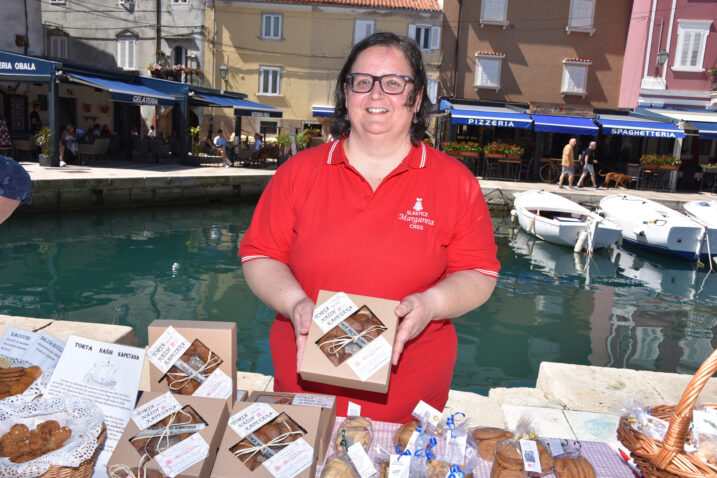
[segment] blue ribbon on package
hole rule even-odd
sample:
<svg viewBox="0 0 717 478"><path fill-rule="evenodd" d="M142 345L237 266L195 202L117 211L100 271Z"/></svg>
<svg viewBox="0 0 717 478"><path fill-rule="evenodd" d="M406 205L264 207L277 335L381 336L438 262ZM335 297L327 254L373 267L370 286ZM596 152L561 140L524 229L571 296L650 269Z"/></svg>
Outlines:
<svg viewBox="0 0 717 478"><path fill-rule="evenodd" d="M446 419L446 424L451 432L451 438L456 438L455 431L455 418L453 418L460 414L464 419L466 416L464 413L460 412L456 412Z"/></svg>
<svg viewBox="0 0 717 478"><path fill-rule="evenodd" d="M454 465L450 468L450 472L449 475L445 478L463 478L465 477L465 473L457 466L459 465Z"/></svg>
<svg viewBox="0 0 717 478"><path fill-rule="evenodd" d="M397 454L399 454L398 460L399 460L404 456L411 456L411 453L409 449L403 450L402 451L400 445L395 445L394 447Z"/></svg>

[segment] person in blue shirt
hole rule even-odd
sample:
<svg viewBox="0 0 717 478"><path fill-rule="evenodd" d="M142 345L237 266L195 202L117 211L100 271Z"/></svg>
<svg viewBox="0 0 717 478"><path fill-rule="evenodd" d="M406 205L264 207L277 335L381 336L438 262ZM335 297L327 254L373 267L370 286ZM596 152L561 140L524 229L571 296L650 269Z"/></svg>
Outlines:
<svg viewBox="0 0 717 478"><path fill-rule="evenodd" d="M27 204L31 203L30 189L31 181L30 176L24 168L14 160L4 156L0 156L0 223L4 222L14 211L21 204Z"/></svg>
<svg viewBox="0 0 717 478"><path fill-rule="evenodd" d="M231 161L229 160L226 149L227 147L227 142L223 135L223 130L219 129L216 136L213 141L214 145L220 153L222 158L224 168L225 167L229 167L233 165Z"/></svg>
<svg viewBox="0 0 717 478"><path fill-rule="evenodd" d="M258 152L259 151L261 150L262 142L260 133L255 133L254 137L255 139L255 141L253 145L253 149Z"/></svg>

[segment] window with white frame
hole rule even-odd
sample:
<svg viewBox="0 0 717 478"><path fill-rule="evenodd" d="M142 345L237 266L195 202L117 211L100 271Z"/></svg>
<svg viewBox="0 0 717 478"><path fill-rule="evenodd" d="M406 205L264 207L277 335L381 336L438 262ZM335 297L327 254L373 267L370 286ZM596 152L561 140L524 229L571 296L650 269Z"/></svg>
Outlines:
<svg viewBox="0 0 717 478"><path fill-rule="evenodd" d="M59 4L61 5L66 3L66 1L64 0L50 0L50 4Z"/></svg>
<svg viewBox="0 0 717 478"><path fill-rule="evenodd" d="M426 24L409 24L408 36L413 39L415 39L422 51L423 50L437 50L440 46L441 26L434 26Z"/></svg>
<svg viewBox="0 0 717 478"><path fill-rule="evenodd" d="M482 0L481 5L481 13L480 22L482 27L485 24L490 24L501 25L505 28L509 23L507 20L507 14L508 0Z"/></svg>
<svg viewBox="0 0 717 478"><path fill-rule="evenodd" d="M278 40L282 39L282 31L283 15L274 13L262 13L261 39Z"/></svg>
<svg viewBox="0 0 717 478"><path fill-rule="evenodd" d="M172 0L172 4L188 4L188 0Z"/></svg>
<svg viewBox="0 0 717 478"><path fill-rule="evenodd" d="M259 90L258 94L267 95L281 95L281 75L282 71L281 67L260 66L259 71Z"/></svg>
<svg viewBox="0 0 717 478"><path fill-rule="evenodd" d="M712 20L686 20L678 19L678 24L677 47L672 69L679 71L688 71L699 72L704 71L703 64L707 39L712 22Z"/></svg>
<svg viewBox="0 0 717 478"><path fill-rule="evenodd" d="M117 38L117 66L124 69L136 69L136 44L137 36L124 35Z"/></svg>
<svg viewBox="0 0 717 478"><path fill-rule="evenodd" d="M427 97L433 105L437 104L438 80L436 79L432 79L428 78L426 88L426 95Z"/></svg>
<svg viewBox="0 0 717 478"><path fill-rule="evenodd" d="M118 0L118 4L121 5L133 5L137 2L134 0Z"/></svg>
<svg viewBox="0 0 717 478"><path fill-rule="evenodd" d="M595 0L571 0L570 3L569 19L566 28L567 33L576 32L585 32L591 35L595 32L594 23Z"/></svg>
<svg viewBox="0 0 717 478"><path fill-rule="evenodd" d="M476 57L475 80L474 85L477 90L481 88L499 90L500 86L502 63L505 55L486 54L476 53Z"/></svg>
<svg viewBox="0 0 717 478"><path fill-rule="evenodd" d="M68 58L68 37L65 35L50 35L48 38L49 56L59 58Z"/></svg>
<svg viewBox="0 0 717 478"><path fill-rule="evenodd" d="M355 44L374 33L375 27L375 20L356 19L354 25L354 34L353 43Z"/></svg>
<svg viewBox="0 0 717 478"><path fill-rule="evenodd" d="M563 60L563 74L561 88L561 95L576 95L584 97L588 94L586 89L588 70L592 62L586 61L581 61Z"/></svg>

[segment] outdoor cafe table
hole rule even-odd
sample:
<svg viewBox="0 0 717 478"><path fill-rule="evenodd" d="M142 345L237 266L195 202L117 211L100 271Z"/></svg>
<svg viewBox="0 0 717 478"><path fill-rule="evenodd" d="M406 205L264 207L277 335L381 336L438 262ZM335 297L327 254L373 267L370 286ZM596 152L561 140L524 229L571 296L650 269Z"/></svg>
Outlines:
<svg viewBox="0 0 717 478"><path fill-rule="evenodd" d="M635 478L631 469L608 443L582 441L582 454L593 466L597 478ZM394 436L401 424L373 421L373 435L368 455L376 464L377 453L376 449L377 445L388 451L393 451L393 442ZM479 456L477 465L473 470L473 477L478 478L489 478L492 464ZM337 417L332 436L334 438L338 429L345 418ZM335 444L333 439L330 443L331 448L326 456L335 455ZM323 464L317 466L316 478L320 478ZM555 478L552 473L545 476L549 478Z"/></svg>

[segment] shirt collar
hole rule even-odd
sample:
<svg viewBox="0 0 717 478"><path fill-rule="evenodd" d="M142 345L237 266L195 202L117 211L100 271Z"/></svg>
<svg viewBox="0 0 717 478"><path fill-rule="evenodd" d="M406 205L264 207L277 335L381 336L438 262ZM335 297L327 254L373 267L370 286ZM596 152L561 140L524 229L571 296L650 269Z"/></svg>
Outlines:
<svg viewBox="0 0 717 478"><path fill-rule="evenodd" d="M426 146L423 142L420 142L418 146L412 146L412 147L407 156L401 163L401 165L406 165L409 167L418 169L425 168L427 164L428 158ZM343 148L344 138L333 142L329 150L326 164L333 165L342 163L349 164Z"/></svg>

